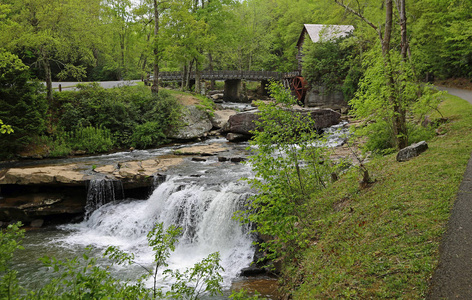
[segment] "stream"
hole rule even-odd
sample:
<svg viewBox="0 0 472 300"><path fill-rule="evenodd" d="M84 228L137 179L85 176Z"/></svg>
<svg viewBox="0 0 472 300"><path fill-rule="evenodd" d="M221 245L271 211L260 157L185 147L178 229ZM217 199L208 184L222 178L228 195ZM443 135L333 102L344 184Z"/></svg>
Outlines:
<svg viewBox="0 0 472 300"><path fill-rule="evenodd" d="M19 272L19 280L30 289L38 288L51 273L37 260L41 257L48 256L63 259L82 255L86 246L93 246L92 254L100 258L105 249L112 245L135 255L135 262L152 269L153 253L147 243L146 236L156 222L162 222L165 228L171 225L182 227L182 233L178 240L177 247L168 260L169 268L183 270L200 261L211 253L219 251L221 259L220 264L224 268L223 279L224 295L213 299L227 299L231 292L231 288L258 289L267 299L275 298L275 279L268 278L242 279L239 275L241 270L251 264L254 255L253 236L248 225L241 224L232 218L235 212L243 209L249 198L254 192L242 178L252 176L250 165L230 162L219 162L217 157L213 156L202 162L193 161L189 158L182 164L167 171L164 179L156 180L154 189L147 199L131 199L123 198L118 185L99 181L94 182L89 189L87 211L85 220L76 224L69 224L28 231L23 243L25 250L18 252L15 258L15 265ZM175 145L158 149L116 153L98 156L36 162L30 163L57 164L74 161L90 164L143 159L169 154L183 145ZM139 265L114 267L112 271L117 277L134 279L143 274L143 270ZM327 144L333 148L343 142L342 133L336 129L343 128L343 123L332 128ZM234 153L246 156L248 143L234 144ZM227 143L225 139L211 139L194 145L214 143ZM160 274L160 285L164 287L169 284ZM107 261L100 259L100 263L106 265ZM145 285L152 286L150 281Z"/></svg>

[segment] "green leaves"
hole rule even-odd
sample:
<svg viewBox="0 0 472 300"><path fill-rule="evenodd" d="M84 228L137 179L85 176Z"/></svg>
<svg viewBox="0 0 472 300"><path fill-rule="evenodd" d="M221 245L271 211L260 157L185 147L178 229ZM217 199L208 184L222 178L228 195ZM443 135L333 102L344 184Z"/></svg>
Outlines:
<svg viewBox="0 0 472 300"><path fill-rule="evenodd" d="M193 267L184 271L185 272L167 270L165 274L169 274L176 279L176 283L172 284L171 291L166 295L178 299L186 299L191 300L198 299L200 295L205 294L212 296L219 294L222 294L222 290L221 285L224 278L218 273L225 270L219 265L220 257L218 252L216 252L211 254L200 262L196 263Z"/></svg>
<svg viewBox="0 0 472 300"><path fill-rule="evenodd" d="M314 122L310 114L296 111L292 107L297 101L280 85L272 82L270 86L271 95L275 98L275 102L258 102L260 117L251 145L256 153L248 158L256 177L247 180L258 192L248 205L248 212L239 212L238 219L254 223L258 234L272 236L271 240L259 245L266 250L269 258L293 257L299 249L305 247L309 238L305 231L308 225L304 217L307 211L307 201L330 184L331 173L336 171L337 166L333 165L329 160L324 149L319 146L321 139L317 132Z"/></svg>

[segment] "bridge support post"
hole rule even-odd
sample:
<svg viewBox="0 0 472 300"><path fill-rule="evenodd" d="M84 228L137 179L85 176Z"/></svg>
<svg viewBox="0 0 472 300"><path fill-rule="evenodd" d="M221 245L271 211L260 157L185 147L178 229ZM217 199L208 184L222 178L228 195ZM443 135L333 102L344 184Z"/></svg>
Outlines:
<svg viewBox="0 0 472 300"><path fill-rule="evenodd" d="M269 82L268 80L261 80L260 93L263 96L269 96L268 86Z"/></svg>
<svg viewBox="0 0 472 300"><path fill-rule="evenodd" d="M226 101L230 101L237 102L241 101L242 83L243 82L239 79L228 79L230 80L225 80L224 93L224 100Z"/></svg>

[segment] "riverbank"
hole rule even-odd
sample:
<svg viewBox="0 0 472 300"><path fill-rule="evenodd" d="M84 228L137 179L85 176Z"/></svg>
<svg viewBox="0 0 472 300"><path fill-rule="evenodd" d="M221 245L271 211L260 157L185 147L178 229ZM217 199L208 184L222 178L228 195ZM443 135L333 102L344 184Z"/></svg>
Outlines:
<svg viewBox="0 0 472 300"><path fill-rule="evenodd" d="M315 234L310 247L300 254L300 258L296 263L286 267L284 271L284 278L290 278L287 290L292 290L295 299L348 298L352 299L387 298L421 299L425 297L430 285L430 279L438 264L440 243L472 149L472 106L456 96L446 96L440 108L441 113L449 120L438 128L436 138L428 142L430 148L418 157L407 162L397 163L394 155L373 158L367 167L375 183L364 189L360 189L358 172L354 169L331 187L319 198L311 200L312 211L306 221L311 223L311 229ZM441 116L435 115L433 119Z"/></svg>

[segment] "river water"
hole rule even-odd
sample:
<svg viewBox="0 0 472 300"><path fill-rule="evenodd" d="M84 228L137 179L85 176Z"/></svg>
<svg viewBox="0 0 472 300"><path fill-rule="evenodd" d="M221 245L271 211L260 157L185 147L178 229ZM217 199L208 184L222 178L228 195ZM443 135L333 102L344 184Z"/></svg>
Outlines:
<svg viewBox="0 0 472 300"><path fill-rule="evenodd" d="M206 162L194 162L189 159L183 164L168 171L164 181L156 181L156 187L148 199L128 199L116 196L121 194L116 184L96 182L95 196L89 197L88 201L96 201L96 197L102 197L99 204L90 205L86 220L80 223L64 225L27 232L24 242L25 251L19 251L16 257L16 266L20 273L20 281L32 288L38 288L51 273L38 262L38 258L48 255L61 259L82 255L86 246L93 246L93 255L100 257L106 248L112 245L135 255L135 261L141 265L152 268L153 253L147 243L146 236L156 222L162 222L165 228L173 224L183 229L177 246L168 261L169 268L183 270L192 266L211 253L219 251L223 272L225 295L220 299L226 299L233 284L244 286L239 277L240 270L251 265L254 255L253 236L248 225L242 225L232 217L237 210L243 210L248 198L255 192L240 178L252 176L250 165L218 162L217 157L209 157ZM102 162L141 159L166 154L180 145L153 150L126 152L91 158L79 158L83 161L98 161ZM115 274L123 278L136 278L144 272L140 266L129 266L112 269ZM328 145L335 146L341 143L340 132L331 135ZM236 144L235 149L240 155L248 144ZM264 280L265 284L257 282L261 286L273 286L273 280ZM168 283L161 276L160 284L165 287ZM225 142L223 140L211 140L203 143ZM269 298L274 295L273 291L265 294ZM105 260L99 260L104 265L109 263Z"/></svg>

